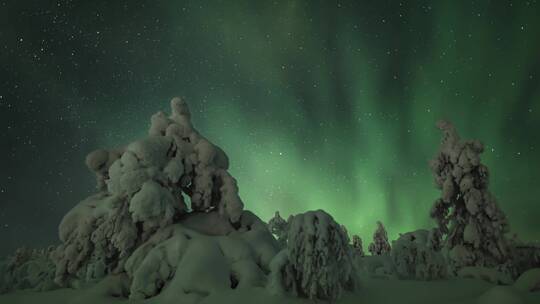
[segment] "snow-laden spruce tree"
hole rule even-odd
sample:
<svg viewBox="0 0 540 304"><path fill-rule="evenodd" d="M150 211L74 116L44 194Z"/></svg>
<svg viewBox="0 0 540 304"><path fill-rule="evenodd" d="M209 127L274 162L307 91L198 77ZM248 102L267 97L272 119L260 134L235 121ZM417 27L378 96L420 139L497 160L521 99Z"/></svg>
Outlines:
<svg viewBox="0 0 540 304"><path fill-rule="evenodd" d="M444 242L444 248L448 253L449 267L454 273L462 267L471 266L508 268L509 256L509 250L504 234L509 230L506 217L498 206L495 199L488 190L488 168L480 162L480 156L484 148L478 140L462 141L451 123L441 120L437 125L443 133L440 149L436 157L432 160L431 165L437 187L442 190L441 197L437 199L431 210L431 217L436 220L441 234L445 235Z"/></svg>
<svg viewBox="0 0 540 304"><path fill-rule="evenodd" d="M279 211L276 211L274 217L268 221L268 229L269 227L271 233L277 237L278 242L280 246L285 247L287 243L287 239L288 223L286 220L281 217Z"/></svg>
<svg viewBox="0 0 540 304"><path fill-rule="evenodd" d="M365 255L363 248L362 239L357 235L353 235L352 238L352 245L353 255L356 257L364 257Z"/></svg>
<svg viewBox="0 0 540 304"><path fill-rule="evenodd" d="M373 255L386 255L390 254L391 248L388 238L387 232L385 228L379 220L377 223L377 228L373 235L373 241L369 244L368 251Z"/></svg>
<svg viewBox="0 0 540 304"><path fill-rule="evenodd" d="M63 285L76 284L76 281L86 281L103 278L106 274L123 272L125 263L136 248L147 240L157 231L173 223L188 212L217 212L234 226L238 226L243 212L243 204L239 196L235 179L228 172L228 159L224 152L198 133L191 124L190 113L186 104L181 98L174 98L171 102L172 113L169 117L162 112L152 115L149 135L124 147L108 150L102 149L94 151L87 156L86 163L90 170L96 173L98 193L87 198L74 207L63 219L58 230L62 243L53 254L56 265L56 283ZM187 207L183 196L189 196L191 203L191 211Z"/></svg>
<svg viewBox="0 0 540 304"><path fill-rule="evenodd" d="M274 257L270 265L271 271L268 288L271 293L278 294L289 292L295 295L312 299L319 299L333 301L337 300L344 290L353 290L356 286L355 272L353 269L352 256L347 235L339 224L327 213L321 210L316 210L297 215L290 218L287 247Z"/></svg>

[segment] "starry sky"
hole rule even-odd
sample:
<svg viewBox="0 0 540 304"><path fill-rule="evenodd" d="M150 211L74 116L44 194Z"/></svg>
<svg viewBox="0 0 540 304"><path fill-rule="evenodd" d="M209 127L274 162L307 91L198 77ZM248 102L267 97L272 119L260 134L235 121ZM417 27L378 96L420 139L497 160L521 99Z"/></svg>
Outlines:
<svg viewBox="0 0 540 304"><path fill-rule="evenodd" d="M57 226L64 213L94 190L94 177L85 169L84 156L95 148L121 146L146 134L151 114L168 108L170 97L181 95L189 102L197 129L227 152L246 207L267 221L277 209L284 216L322 207L352 233L369 239L379 219L385 224L392 240L401 232L434 226L428 211L438 195L427 162L436 154L441 136L434 124L440 118L451 120L464 138L478 138L486 144L482 160L491 168L491 188L510 221L511 230L527 240L540 239L540 154L540 4L536 1L362 1L60 1L0 1L0 212L0 255L20 246L44 246L57 241Z"/></svg>

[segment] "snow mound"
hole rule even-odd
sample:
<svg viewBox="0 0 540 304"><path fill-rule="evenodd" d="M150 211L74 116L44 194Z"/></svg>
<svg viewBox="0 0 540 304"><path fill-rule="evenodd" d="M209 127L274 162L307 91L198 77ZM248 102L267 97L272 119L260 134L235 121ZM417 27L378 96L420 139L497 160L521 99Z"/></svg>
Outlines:
<svg viewBox="0 0 540 304"><path fill-rule="evenodd" d="M510 287L506 286L495 286L480 296L477 300L477 304L521 304L525 303L519 294L514 290Z"/></svg>
<svg viewBox="0 0 540 304"><path fill-rule="evenodd" d="M125 267L131 282L129 295L131 300L152 298L157 303L179 302L184 303L194 303L215 292L230 289L254 287L264 287L266 283L266 274L269 270L272 257L276 255L278 250L278 245L264 225L260 220L254 218L248 211L242 215L241 227L236 231L232 226L228 235L208 235L186 227L182 223L174 224L158 231L147 241L136 249L127 261ZM228 223L228 220L215 214L207 214L210 218ZM204 216L198 215L197 220L203 221Z"/></svg>
<svg viewBox="0 0 540 304"><path fill-rule="evenodd" d="M501 285L509 285L513 283L512 278L506 274L496 270L496 269L484 267L464 267L457 272L457 277L467 278L471 278L483 280L494 284Z"/></svg>
<svg viewBox="0 0 540 304"><path fill-rule="evenodd" d="M535 268L529 270L525 272L518 278L514 284L514 287L519 290L527 292L535 292L540 291L540 268Z"/></svg>

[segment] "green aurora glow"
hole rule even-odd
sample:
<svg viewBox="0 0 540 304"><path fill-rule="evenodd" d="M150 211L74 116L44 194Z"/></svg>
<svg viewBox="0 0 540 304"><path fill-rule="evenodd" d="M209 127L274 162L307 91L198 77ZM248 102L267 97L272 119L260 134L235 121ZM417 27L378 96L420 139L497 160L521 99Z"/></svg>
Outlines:
<svg viewBox="0 0 540 304"><path fill-rule="evenodd" d="M66 68L57 90L46 97L52 100L96 100L92 102L76 102L77 116L71 120L95 121L95 124L84 124L81 133L94 135L95 141L77 154L78 163L89 149L129 142L146 133L150 115L157 110L167 110L170 97L180 94L188 100L196 128L226 151L231 161L231 172L237 179L245 206L267 221L277 209L285 216L312 209L326 209L353 234L359 234L367 243L379 219L385 224L392 240L398 233L435 225L429 218L429 210L437 194L427 163L437 152L440 136L434 122L442 118L453 121L463 138L480 139L487 147L482 159L491 170L491 188L509 218L512 230L527 239L540 239L539 175L540 119L540 24L538 2L476 1L474 5L451 1L438 4L421 1L414 4L385 1L380 3L291 1L285 2L246 2L224 1L205 6L195 2L167 5L154 3L144 6L88 3L69 8L71 13L67 19L88 34L71 43L92 43L99 31L98 50L78 50L74 56L80 66L74 70L60 49L54 57ZM13 38L31 33L31 29L14 30L6 37ZM20 70L30 74L31 69L21 59ZM62 213L76 201L64 202ZM77 178L82 181L89 174L83 171ZM45 74L55 69L48 67L40 70Z"/></svg>

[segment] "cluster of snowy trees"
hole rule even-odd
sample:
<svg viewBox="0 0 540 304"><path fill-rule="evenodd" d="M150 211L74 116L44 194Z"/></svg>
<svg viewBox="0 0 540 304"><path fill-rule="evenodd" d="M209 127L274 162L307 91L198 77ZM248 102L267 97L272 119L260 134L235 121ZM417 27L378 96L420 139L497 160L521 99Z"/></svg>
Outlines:
<svg viewBox="0 0 540 304"><path fill-rule="evenodd" d="M357 235L352 235L352 242L349 246L354 258L361 260L361 269L378 276L390 276L405 279L433 280L453 276L477 277L488 279L495 283L510 282L528 269L540 266L540 248L506 236L508 226L506 218L488 189L488 169L480 160L480 155L483 151L483 145L478 141L462 141L451 123L442 120L436 125L443 133L440 149L430 164L434 177L436 186L441 190L441 197L435 201L430 214L438 226L429 230L419 230L400 234L397 240L390 242L384 225L379 221L368 249L370 255L366 256L363 250L362 239ZM278 215L270 221L271 232L287 245L286 235L289 223Z"/></svg>
<svg viewBox="0 0 540 304"><path fill-rule="evenodd" d="M483 148L479 141L461 141L452 125L444 121L438 125L444 134L440 150L431 165L441 196L435 203L430 214L437 224L437 228L400 234L398 239L390 242L384 225L379 221L365 255L362 238L355 234L350 239L346 228L335 221L331 215L321 210L292 215L285 221L278 212L267 224L243 207L235 180L228 171L228 157L221 149L199 134L192 125L189 109L181 98L171 100L171 115L160 112L152 116L148 136L120 148L96 150L88 155L85 163L96 176L98 192L82 201L66 214L59 226L61 245L43 250L19 250L8 261L0 262L0 292L16 289L33 288L39 290L66 287L78 288L88 282L109 279L115 296L143 299L156 297L157 301L174 298L183 303L195 303L217 290L251 287L263 287L273 294L290 294L311 299L335 301L345 292L358 289L358 275L363 272L372 275L405 279L435 280L452 275L489 278L496 283L507 283L528 269L540 266L540 249L506 237L508 226L504 215L488 190L488 169L479 161Z"/></svg>

